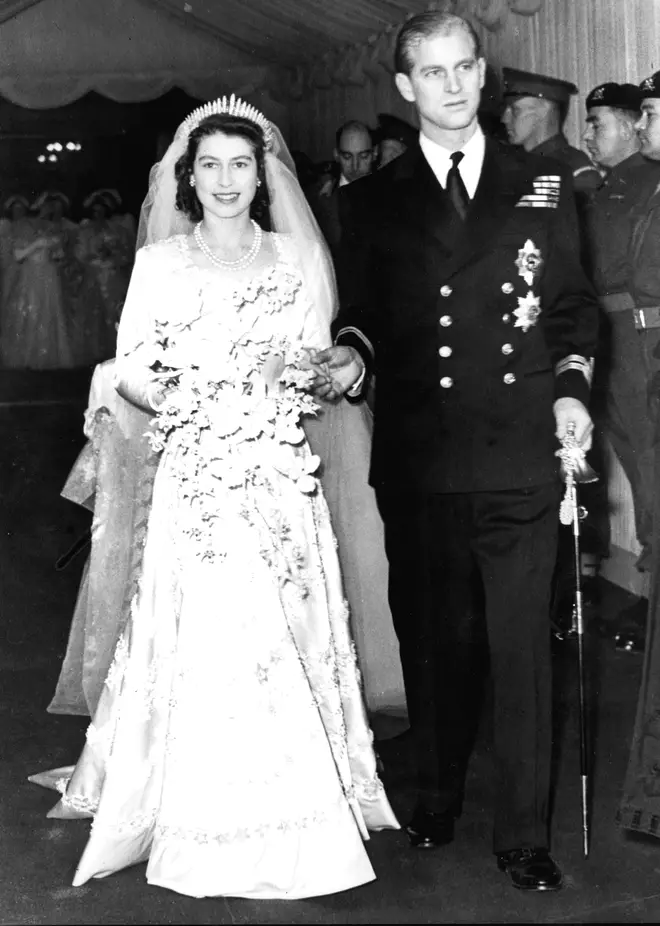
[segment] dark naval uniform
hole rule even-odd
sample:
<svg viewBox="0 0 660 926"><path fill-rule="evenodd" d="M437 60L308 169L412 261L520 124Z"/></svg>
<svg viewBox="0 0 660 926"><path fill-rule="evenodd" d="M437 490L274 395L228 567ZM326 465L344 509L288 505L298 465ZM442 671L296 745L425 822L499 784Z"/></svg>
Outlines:
<svg viewBox="0 0 660 926"><path fill-rule="evenodd" d="M377 381L371 475L384 519L390 571L390 603L400 645L410 722L417 752L419 802L430 811L460 815L465 774L477 722L487 636L495 694L495 734L498 762L494 850L501 853L520 846L546 847L551 737L551 672L548 615L551 578L555 562L559 498L553 401L565 395L587 402L597 326L596 300L579 262L577 224L570 173L560 165L488 139L480 180L463 222L418 147L360 183L360 202L349 217L339 266L340 312L333 329L338 343L354 346Z"/></svg>

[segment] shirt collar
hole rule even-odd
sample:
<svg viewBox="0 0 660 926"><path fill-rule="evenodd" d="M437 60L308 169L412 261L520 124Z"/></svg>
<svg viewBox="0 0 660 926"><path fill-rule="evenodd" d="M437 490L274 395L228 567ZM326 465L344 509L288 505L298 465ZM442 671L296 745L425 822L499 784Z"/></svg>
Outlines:
<svg viewBox="0 0 660 926"><path fill-rule="evenodd" d="M483 131L478 124L475 132L461 150L464 156L459 165L459 170L469 196L474 197L479 180L485 154L486 141ZM425 157L436 177L442 186L446 186L447 175L452 164L451 157L452 152L420 133L420 146Z"/></svg>

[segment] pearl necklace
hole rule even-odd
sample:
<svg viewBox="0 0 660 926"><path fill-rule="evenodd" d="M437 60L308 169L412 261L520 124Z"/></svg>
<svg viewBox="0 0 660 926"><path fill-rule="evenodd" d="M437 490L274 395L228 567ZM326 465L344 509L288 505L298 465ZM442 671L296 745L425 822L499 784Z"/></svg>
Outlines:
<svg viewBox="0 0 660 926"><path fill-rule="evenodd" d="M234 261L225 261L215 255L205 240L201 230L201 221L195 225L193 232L194 239L200 250L209 261L216 266L225 270L238 271L246 268L254 261L260 250L263 239L263 230L254 220L250 220L254 230L254 235L253 242L249 250L246 254Z"/></svg>

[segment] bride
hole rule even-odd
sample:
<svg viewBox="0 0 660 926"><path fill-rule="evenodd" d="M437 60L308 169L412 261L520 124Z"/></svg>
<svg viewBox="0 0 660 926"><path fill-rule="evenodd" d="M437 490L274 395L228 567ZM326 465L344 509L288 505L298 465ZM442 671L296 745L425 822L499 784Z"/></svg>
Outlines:
<svg viewBox="0 0 660 926"><path fill-rule="evenodd" d="M312 409L313 353L328 345L334 294L331 268L294 176L276 153L284 143L262 114L232 97L198 109L181 125L169 151L155 170L145 228L150 245L139 250L118 334L117 389L129 401L156 414L152 441L161 451L144 551L140 585L72 778L59 782L62 797L51 817L94 816L93 828L74 877L74 886L146 860L148 882L196 897L221 895L257 898L301 898L341 891L373 880L374 873L363 845L368 829L399 828L379 780L363 703L332 529L316 472L319 461L304 438L301 421ZM269 206L276 233L265 233L256 220ZM193 234L175 233L194 221Z"/></svg>

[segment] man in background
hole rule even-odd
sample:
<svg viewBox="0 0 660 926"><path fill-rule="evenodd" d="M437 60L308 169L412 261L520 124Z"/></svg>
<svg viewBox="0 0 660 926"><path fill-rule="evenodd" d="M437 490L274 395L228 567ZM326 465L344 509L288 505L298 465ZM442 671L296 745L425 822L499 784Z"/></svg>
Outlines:
<svg viewBox="0 0 660 926"><path fill-rule="evenodd" d="M642 549L636 564L641 572L650 571L656 552L653 548L653 518L658 472L655 460L658 444L660 355L660 201L660 71L640 84L641 116L636 124L640 153L647 162L631 175L635 180L628 219L628 239L625 283L620 291L608 295L604 301L612 331L611 343L612 351L608 383L608 434L630 481L634 501L637 537ZM623 616L617 638L619 649L643 650L648 600L641 596Z"/></svg>
<svg viewBox="0 0 660 926"><path fill-rule="evenodd" d="M570 167L579 208L585 203L602 182L601 174L584 152L571 146L562 132L571 96L577 93L577 86L567 81L506 67L502 70L504 109L502 119L511 144L520 145L529 153L555 158Z"/></svg>
<svg viewBox="0 0 660 926"><path fill-rule="evenodd" d="M658 330L638 328L634 276L645 271L631 254L633 226L660 180L660 165L643 157L635 126L640 118L642 92L636 85L608 82L595 87L586 99L587 123L583 138L587 149L595 164L604 171L604 182L594 195L587 211L587 238L591 275L605 313L594 392L594 403L601 430L608 439L628 478L633 498L637 539L642 549L636 566L641 572L648 569L651 552L654 488L654 427L650 416L649 390L653 364L646 355L656 347ZM618 616L614 631L618 646L630 652L642 648L648 600L642 596ZM656 289L657 296L660 303L660 289Z"/></svg>
<svg viewBox="0 0 660 926"><path fill-rule="evenodd" d="M346 123L337 130L334 157L337 168L336 176L323 176L316 189L311 192L309 198L310 204L332 253L336 257L341 239L342 218L339 191L345 186L370 174L375 166L378 149L372 131L365 123L354 120Z"/></svg>
<svg viewBox="0 0 660 926"><path fill-rule="evenodd" d="M650 556L650 587L646 643L629 762L616 821L624 828L657 838L660 807L659 771L660 767L660 739L657 732L658 708L660 701L660 633L659 606L660 572L658 554L658 513L653 536L655 543ZM645 381L647 386L646 403L651 443L656 454L660 443L658 439L658 418L660 387L660 230L660 191L657 184L633 209L630 248L630 294L634 308L629 311L633 318L643 354ZM660 162L660 70L641 83L641 116L636 126L639 135L641 155L653 162ZM655 466L655 480L660 473L660 466Z"/></svg>

